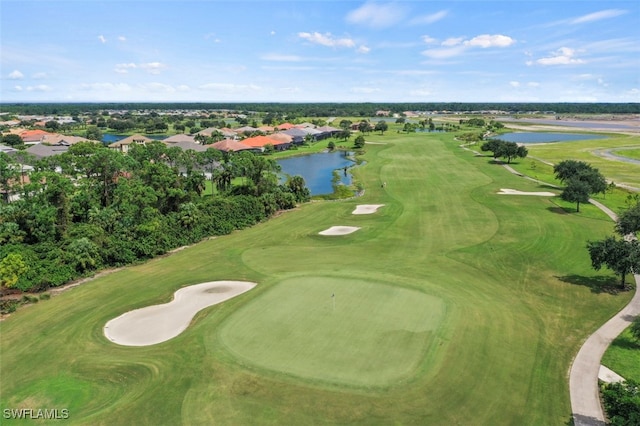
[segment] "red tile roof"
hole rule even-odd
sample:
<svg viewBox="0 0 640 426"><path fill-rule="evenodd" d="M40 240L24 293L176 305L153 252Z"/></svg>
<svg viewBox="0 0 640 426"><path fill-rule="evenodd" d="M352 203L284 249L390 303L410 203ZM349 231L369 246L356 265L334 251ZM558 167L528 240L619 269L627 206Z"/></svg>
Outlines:
<svg viewBox="0 0 640 426"><path fill-rule="evenodd" d="M292 125L294 124L288 123L283 123L279 125L278 124L277 129L282 130L288 130L296 126Z"/></svg>
<svg viewBox="0 0 640 426"><path fill-rule="evenodd" d="M272 145L279 145L287 143L287 142L276 140L269 137L263 136L257 136L241 140L242 144L247 145L253 147L263 147L269 144Z"/></svg>

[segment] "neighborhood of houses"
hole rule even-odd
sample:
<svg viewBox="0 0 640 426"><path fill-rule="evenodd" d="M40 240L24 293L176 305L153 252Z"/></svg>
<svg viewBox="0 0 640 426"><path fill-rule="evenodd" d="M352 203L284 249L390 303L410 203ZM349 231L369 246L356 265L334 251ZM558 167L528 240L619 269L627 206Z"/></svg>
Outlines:
<svg viewBox="0 0 640 426"><path fill-rule="evenodd" d="M310 123L296 124L284 123L277 126L263 126L255 128L248 126L233 129L229 128L207 128L193 135L183 134L178 134L159 140L169 147L178 147L184 150L204 151L211 148L226 152L247 150L259 153L270 149L276 151L286 150L296 145L300 145L307 141L317 141L334 136L342 130L328 126L318 127ZM12 129L11 132L19 135L23 142L27 147L26 152L38 159L48 157L66 152L70 146L80 142L95 142L82 137L65 135L39 130ZM133 144L146 144L159 139L155 139L139 134L135 134L109 144L108 148L126 153ZM13 147L0 145L0 151L9 154L18 151Z"/></svg>

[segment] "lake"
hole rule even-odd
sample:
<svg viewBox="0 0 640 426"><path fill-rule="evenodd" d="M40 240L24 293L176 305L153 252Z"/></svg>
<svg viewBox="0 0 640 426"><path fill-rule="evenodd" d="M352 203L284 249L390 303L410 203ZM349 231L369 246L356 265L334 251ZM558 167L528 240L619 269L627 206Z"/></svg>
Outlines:
<svg viewBox="0 0 640 426"><path fill-rule="evenodd" d="M513 132L495 136L494 139L498 139L509 142L524 143L528 143L533 144L538 143L565 142L582 140L605 139L606 136L590 134L558 133L528 132Z"/></svg>
<svg viewBox="0 0 640 426"><path fill-rule="evenodd" d="M303 177L312 195L332 194L333 190L332 182L334 170L339 170L340 177L343 184L347 185L351 184L351 175L343 170L352 166L356 163L349 156L353 153L342 151L334 151L300 156L277 160L282 169L282 172L291 176L298 175Z"/></svg>

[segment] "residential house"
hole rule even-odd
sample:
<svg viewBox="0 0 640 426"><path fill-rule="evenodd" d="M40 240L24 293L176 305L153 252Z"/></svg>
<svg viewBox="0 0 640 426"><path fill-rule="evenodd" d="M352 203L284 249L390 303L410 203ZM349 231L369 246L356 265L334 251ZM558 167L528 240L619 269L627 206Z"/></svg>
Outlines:
<svg viewBox="0 0 640 426"><path fill-rule="evenodd" d="M49 157L61 154L66 152L70 149L68 145L55 145L39 144L35 144L26 149L26 152L34 156L38 160Z"/></svg>
<svg viewBox="0 0 640 426"><path fill-rule="evenodd" d="M254 150L254 148L248 146L243 143L233 139L226 139L206 146L211 147L220 151L225 152L235 152L247 150Z"/></svg>
<svg viewBox="0 0 640 426"><path fill-rule="evenodd" d="M43 130L26 130L19 133L19 135L22 139L25 145L32 145L42 143L45 137L52 135L52 134Z"/></svg>
<svg viewBox="0 0 640 426"><path fill-rule="evenodd" d="M195 137L191 135L181 134L177 134L166 138L165 139L161 141L169 146L170 146L175 143L186 143L199 144L195 139Z"/></svg>
<svg viewBox="0 0 640 426"><path fill-rule="evenodd" d="M117 150L124 153L128 152L129 149L132 144L137 144L144 145L153 141L153 139L147 137L139 134L135 134L126 138L108 145L108 148L112 149Z"/></svg>
<svg viewBox="0 0 640 426"><path fill-rule="evenodd" d="M274 149L280 151L285 150L289 148L291 144L290 142L284 142L265 136L255 136L242 140L243 144L259 150L263 152L267 145L272 145Z"/></svg>

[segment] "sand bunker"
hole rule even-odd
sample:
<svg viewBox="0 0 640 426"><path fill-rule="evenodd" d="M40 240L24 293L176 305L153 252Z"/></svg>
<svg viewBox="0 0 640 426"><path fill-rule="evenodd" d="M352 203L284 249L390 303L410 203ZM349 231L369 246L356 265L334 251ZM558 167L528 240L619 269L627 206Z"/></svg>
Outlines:
<svg viewBox="0 0 640 426"><path fill-rule="evenodd" d="M319 232L319 235L330 236L337 236L350 234L360 229L359 227L345 226L333 226L323 231Z"/></svg>
<svg viewBox="0 0 640 426"><path fill-rule="evenodd" d="M523 195L544 196L554 196L557 195L551 192L525 192L512 189L506 189L502 188L497 194L504 195Z"/></svg>
<svg viewBox="0 0 640 426"><path fill-rule="evenodd" d="M385 205L383 204L379 204L375 205L358 205L354 211L353 210L352 214L357 215L371 214L376 212L378 208L379 208Z"/></svg>
<svg viewBox="0 0 640 426"><path fill-rule="evenodd" d="M174 295L174 299L169 303L145 307L125 313L107 322L104 328L104 334L112 342L126 346L147 346L163 342L177 336L186 329L197 312L205 308L222 302L252 289L257 284L248 282L236 281L218 281L194 285L177 290Z"/></svg>

